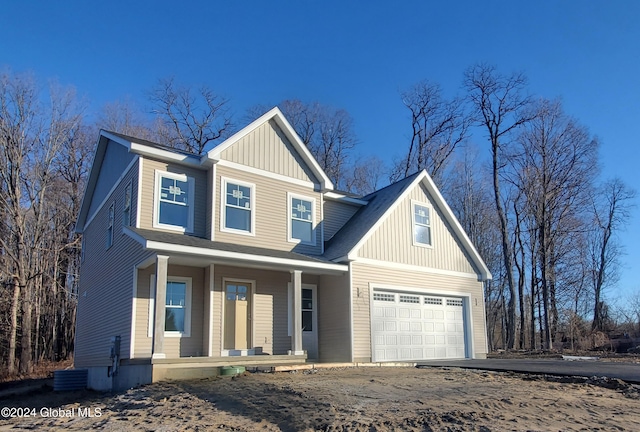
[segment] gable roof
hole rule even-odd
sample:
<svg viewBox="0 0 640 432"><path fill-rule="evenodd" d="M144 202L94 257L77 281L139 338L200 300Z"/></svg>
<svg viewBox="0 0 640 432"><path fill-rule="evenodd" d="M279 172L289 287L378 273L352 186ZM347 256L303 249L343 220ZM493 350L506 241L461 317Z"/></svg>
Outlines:
<svg viewBox="0 0 640 432"><path fill-rule="evenodd" d="M295 131L278 107L275 107L270 110L223 142L212 149L203 157L203 164L207 159L215 162L220 159L222 152L233 145L268 121L273 120L283 132L294 148L316 177L320 181L320 185L323 191L333 190L333 184L307 147L301 140Z"/></svg>
<svg viewBox="0 0 640 432"><path fill-rule="evenodd" d="M478 271L481 280L490 280L492 276L488 268L427 172L424 170L361 198L369 203L365 206L361 207L354 215L333 237L326 245L324 256L334 261L352 260L356 258L356 253L393 211L418 184L423 184L432 197L433 204L439 208L446 221L451 226L453 233L460 241Z"/></svg>

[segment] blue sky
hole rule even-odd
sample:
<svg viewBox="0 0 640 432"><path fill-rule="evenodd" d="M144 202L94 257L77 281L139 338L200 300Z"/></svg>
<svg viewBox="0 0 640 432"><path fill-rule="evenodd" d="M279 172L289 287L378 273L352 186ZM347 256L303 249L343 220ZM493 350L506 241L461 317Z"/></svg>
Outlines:
<svg viewBox="0 0 640 432"><path fill-rule="evenodd" d="M640 192L638 129L640 116L640 1L547 0L526 2L506 1L412 1L394 2L372 1L195 1L43 1L7 0L0 2L0 66L16 72L33 71L41 81L54 77L61 83L75 86L90 102L94 113L105 103L127 97L144 102L144 93L160 78L174 75L179 82L195 85L204 83L229 99L239 122L250 105L271 104L290 97L345 108L353 117L362 155L374 154L389 161L406 144L410 126L398 92L424 78L440 84L449 96L459 92L464 69L479 61L495 64L501 72L522 71L528 75L531 93L550 98L561 97L566 111L577 118L601 139L602 178L617 176ZM640 258L640 212L638 208L623 235L627 253L618 291L608 291L611 299L640 290L640 282L633 277ZM487 147L480 131L472 139L479 148Z"/></svg>

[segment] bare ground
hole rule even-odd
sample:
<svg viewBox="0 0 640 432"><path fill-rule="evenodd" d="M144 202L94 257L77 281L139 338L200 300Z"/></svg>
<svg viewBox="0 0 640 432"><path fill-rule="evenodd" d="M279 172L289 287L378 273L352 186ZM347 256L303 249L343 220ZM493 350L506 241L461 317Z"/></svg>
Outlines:
<svg viewBox="0 0 640 432"><path fill-rule="evenodd" d="M424 368L347 368L288 373L247 373L241 376L148 385L116 395L107 395L91 392L54 393L48 389L11 399L0 399L0 406L29 408L36 416L0 419L0 431L41 430L164 431L251 430L282 431L316 430L333 431L505 431L509 430L602 431L640 430L640 388L617 380L593 380L544 377L456 369ZM61 410L70 417L60 417Z"/></svg>

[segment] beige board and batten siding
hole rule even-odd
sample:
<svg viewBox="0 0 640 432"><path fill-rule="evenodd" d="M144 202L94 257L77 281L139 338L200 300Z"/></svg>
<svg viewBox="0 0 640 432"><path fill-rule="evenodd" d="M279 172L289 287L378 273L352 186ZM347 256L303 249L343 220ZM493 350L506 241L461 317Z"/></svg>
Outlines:
<svg viewBox="0 0 640 432"><path fill-rule="evenodd" d="M273 120L266 122L239 140L228 148L221 152L221 159L303 181L318 183L316 178L282 131Z"/></svg>
<svg viewBox="0 0 640 432"><path fill-rule="evenodd" d="M151 252L143 250L139 243L122 233L122 222L125 188L130 181L132 185L132 209L131 220L135 221L135 204L137 200L138 164L134 164L126 174L105 203L84 231L85 241L84 261L81 265L76 327L76 347L74 355L75 367L106 366L110 365L111 337L121 336L121 358L128 358L129 354L132 321L133 275L134 265L151 256ZM106 250L106 241L109 207L115 202L113 245Z"/></svg>
<svg viewBox="0 0 640 432"><path fill-rule="evenodd" d="M324 240L327 241L333 237L360 208L360 205L350 204L329 199L325 199L324 204L324 221L323 219Z"/></svg>
<svg viewBox="0 0 640 432"><path fill-rule="evenodd" d="M321 194L314 191L312 187L306 187L298 184L232 168L218 165L216 169L216 177L215 224L215 240L230 243L238 243L246 245L278 250L293 251L308 254L321 254L322 244L320 224L321 218ZM255 204L255 236L253 236L221 231L221 198L224 194L222 178L254 184ZM288 234L289 214L288 193L315 199L315 222L313 234L316 240L315 246L296 243L288 241Z"/></svg>
<svg viewBox="0 0 640 432"><path fill-rule="evenodd" d="M432 200L422 184L413 188L405 199L396 206L389 216L362 246L357 252L359 257L450 271L468 274L477 274L478 272L473 266L470 259L457 238L453 235L449 225L445 220L440 210L432 204ZM427 204L430 209L431 232L432 246L428 247L413 245L413 213L412 202Z"/></svg>
<svg viewBox="0 0 640 432"><path fill-rule="evenodd" d="M353 325L354 329L354 361L371 361L371 319L370 312L371 284L392 289L411 291L426 294L445 295L449 291L453 297L460 293L468 293L472 319L471 328L473 335L474 356L484 357L486 353L486 331L483 301L483 283L471 278L389 268L359 263L355 260L352 264Z"/></svg>
<svg viewBox="0 0 640 432"><path fill-rule="evenodd" d="M317 293L318 331L318 342L319 360L325 362L351 362L351 334L349 298L350 293L349 274L340 276L320 275Z"/></svg>
<svg viewBox="0 0 640 432"><path fill-rule="evenodd" d="M204 306L205 290L209 289L208 282L205 278L205 268L174 265L169 264L167 272L168 281L173 277L180 277L191 278L192 297L191 306L191 321L190 336L174 337L165 336L164 341L165 354L167 358L191 357L203 355L203 325L205 305ZM136 305L135 338L134 358L149 358L152 354L152 342L153 338L149 336L149 322L153 315L149 313L151 279L155 272L155 263L147 268L138 270Z"/></svg>
<svg viewBox="0 0 640 432"><path fill-rule="evenodd" d="M207 197L208 193L207 178L207 171L178 164L164 162L144 157L143 163L142 190L140 228L166 231L161 228L154 228L153 224L154 206L155 180L155 171L161 171L186 175L193 178L195 186L194 197L194 222L193 226L194 230L193 235L204 238L207 233L206 225L207 221Z"/></svg>

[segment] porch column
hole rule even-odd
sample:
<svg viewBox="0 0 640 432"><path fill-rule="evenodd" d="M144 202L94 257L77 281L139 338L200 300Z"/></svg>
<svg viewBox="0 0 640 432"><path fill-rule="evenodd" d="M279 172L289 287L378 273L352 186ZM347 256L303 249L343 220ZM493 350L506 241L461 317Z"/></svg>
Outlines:
<svg viewBox="0 0 640 432"><path fill-rule="evenodd" d="M162 358L166 358L164 350L164 336L166 312L166 292L167 278L168 262L169 256L157 255L156 260L155 285L155 308L152 359Z"/></svg>
<svg viewBox="0 0 640 432"><path fill-rule="evenodd" d="M291 282L292 290L292 313L291 322L293 322L291 339L292 347L290 354L295 355L303 355L304 353L302 346L302 313L301 309L302 303L301 296L302 284L301 279L302 271L296 270L291 271L292 278Z"/></svg>

